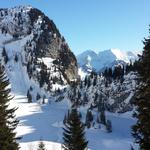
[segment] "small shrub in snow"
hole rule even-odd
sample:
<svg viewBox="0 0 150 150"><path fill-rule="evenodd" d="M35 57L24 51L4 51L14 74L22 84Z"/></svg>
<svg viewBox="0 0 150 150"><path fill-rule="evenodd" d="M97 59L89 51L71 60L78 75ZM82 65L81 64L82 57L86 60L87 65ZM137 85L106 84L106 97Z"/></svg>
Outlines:
<svg viewBox="0 0 150 150"><path fill-rule="evenodd" d="M106 129L108 133L112 132L112 124L110 120L107 120L106 125Z"/></svg>
<svg viewBox="0 0 150 150"><path fill-rule="evenodd" d="M16 53L14 60L16 61L14 62L18 62L18 57Z"/></svg>
<svg viewBox="0 0 150 150"><path fill-rule="evenodd" d="M101 111L100 116L100 122L105 125L106 125L106 120L105 111Z"/></svg>
<svg viewBox="0 0 150 150"><path fill-rule="evenodd" d="M31 103L32 101L32 96L29 90L28 89L27 94L28 103Z"/></svg>
<svg viewBox="0 0 150 150"><path fill-rule="evenodd" d="M36 150L46 150L45 145L42 140L39 142L38 149Z"/></svg>

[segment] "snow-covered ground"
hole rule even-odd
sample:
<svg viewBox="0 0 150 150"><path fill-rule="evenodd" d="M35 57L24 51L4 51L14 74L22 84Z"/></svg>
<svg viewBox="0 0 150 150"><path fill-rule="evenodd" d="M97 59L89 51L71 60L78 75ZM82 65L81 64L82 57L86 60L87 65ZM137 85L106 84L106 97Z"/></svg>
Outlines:
<svg viewBox="0 0 150 150"><path fill-rule="evenodd" d="M66 101L59 102L55 102L51 98L48 103L43 105L42 105L37 102L31 103L27 103L27 99L26 96L20 93L20 94L13 93L15 96L14 100L10 103L13 108L14 106L19 108L16 112L17 117L20 121L20 122L16 130L17 132L17 136L21 136L23 138L19 141L21 148L21 150L36 150L38 143L41 138L44 142L46 146L47 150L61 150L62 136L63 129L62 131L63 124L62 121L64 117L65 113L67 113L69 106L69 105L66 99ZM107 118L111 120L112 121L113 131L112 133L107 133L103 127L95 129L96 128L86 129L86 135L88 142L89 140L89 144L88 146L90 150L125 150L129 149L133 139L131 138L130 129L131 126L134 122L133 118L131 117L131 113L121 114L117 114L107 113ZM83 107L79 110L81 111L83 115L82 115L84 118L86 112Z"/></svg>

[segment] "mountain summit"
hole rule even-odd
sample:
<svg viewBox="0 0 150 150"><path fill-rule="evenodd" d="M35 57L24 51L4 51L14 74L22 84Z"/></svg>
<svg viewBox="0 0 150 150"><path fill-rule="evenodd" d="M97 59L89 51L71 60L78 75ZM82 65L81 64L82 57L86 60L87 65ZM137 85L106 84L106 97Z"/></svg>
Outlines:
<svg viewBox="0 0 150 150"><path fill-rule="evenodd" d="M137 55L133 52L124 52L118 49L110 49L102 51L101 51L98 53L95 52L91 50L84 51L84 52L78 55L77 56L78 63L80 67L81 67L85 70L88 71L86 70L94 70L99 71L104 68L106 67L110 67L120 62L125 63L129 63L131 61L135 61L137 59ZM90 69L89 68L88 66L90 66ZM89 60L90 57L90 62Z"/></svg>

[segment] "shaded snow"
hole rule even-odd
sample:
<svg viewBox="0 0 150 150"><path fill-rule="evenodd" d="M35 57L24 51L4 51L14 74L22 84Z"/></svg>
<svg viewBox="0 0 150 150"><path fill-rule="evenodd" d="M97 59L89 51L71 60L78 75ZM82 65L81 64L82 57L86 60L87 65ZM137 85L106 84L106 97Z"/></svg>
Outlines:
<svg viewBox="0 0 150 150"><path fill-rule="evenodd" d="M30 149L30 148L35 149L40 139L42 139L44 142L48 150L61 150L62 136L63 119L65 114L68 110L69 106L67 100L66 101L58 102L54 102L53 98L48 100L50 101L46 104L42 105L37 102L33 103L27 103L27 101L26 96L20 94L20 95L14 93L12 94L16 95L14 99L11 103L11 107L18 107L18 110L16 112L17 117L20 121L19 125L16 130L17 132L17 136L21 136L23 138L19 141L21 148L21 150L25 150ZM130 144L132 144L132 140L130 132L130 128L133 123L134 123L134 119L131 117L131 113L132 112L121 115L117 114L107 113L107 118L111 120L112 121L113 131L112 133L107 133L104 127L98 128L96 128L86 129L86 136L89 141L89 149L92 150L100 150L98 149L107 150L125 150L130 149ZM82 113L83 119L82 117L83 122L85 120L85 116L86 108L82 107L80 110Z"/></svg>

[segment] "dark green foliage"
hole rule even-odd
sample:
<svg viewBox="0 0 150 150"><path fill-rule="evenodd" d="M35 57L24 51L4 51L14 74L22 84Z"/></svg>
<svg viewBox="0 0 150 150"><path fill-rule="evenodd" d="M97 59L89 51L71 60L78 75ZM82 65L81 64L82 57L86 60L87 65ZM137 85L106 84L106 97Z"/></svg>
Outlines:
<svg viewBox="0 0 150 150"><path fill-rule="evenodd" d="M149 39L145 39L144 44L144 50L142 55L138 63L138 70L142 84L139 88L136 94L136 98L134 102L135 106L136 106L136 110L134 114L134 117L137 118L137 122L136 123L132 128L132 135L134 136L135 140L135 142L139 144L141 150L149 150L150 148L150 37Z"/></svg>
<svg viewBox="0 0 150 150"><path fill-rule="evenodd" d="M31 85L30 87L30 91L33 91L33 87Z"/></svg>
<svg viewBox="0 0 150 150"><path fill-rule="evenodd" d="M87 104L88 102L88 98L86 92L85 92L83 96L83 104Z"/></svg>
<svg viewBox="0 0 150 150"><path fill-rule="evenodd" d="M109 67L108 72L109 77L112 77L112 68L110 68Z"/></svg>
<svg viewBox="0 0 150 150"><path fill-rule="evenodd" d="M36 100L39 100L41 97L39 93L37 93L36 98Z"/></svg>
<svg viewBox="0 0 150 150"><path fill-rule="evenodd" d="M105 87L108 87L108 81L106 79L105 83Z"/></svg>
<svg viewBox="0 0 150 150"><path fill-rule="evenodd" d="M69 117L68 122L69 123L65 124L65 128L62 129L64 129L63 138L64 142L62 146L65 150L85 150L87 149L87 145L88 143L85 138L84 127L83 123L80 120L79 115L76 109L72 109L70 114Z"/></svg>
<svg viewBox="0 0 150 150"><path fill-rule="evenodd" d="M96 103L98 99L98 93L97 92L95 93L94 102Z"/></svg>
<svg viewBox="0 0 150 150"><path fill-rule="evenodd" d="M93 116L91 111L89 110L88 109L86 115L86 119L85 123L88 129L89 128L91 127L91 123L93 120Z"/></svg>
<svg viewBox="0 0 150 150"><path fill-rule="evenodd" d="M45 103L46 96L44 94L43 97L42 104L46 104Z"/></svg>
<svg viewBox="0 0 150 150"><path fill-rule="evenodd" d="M6 50L7 49L3 48L2 55L4 59L5 64L7 64L8 60L9 60L8 56L6 52Z"/></svg>
<svg viewBox="0 0 150 150"><path fill-rule="evenodd" d="M61 75L60 76L59 82L61 86L62 84L63 86L64 82Z"/></svg>
<svg viewBox="0 0 150 150"><path fill-rule="evenodd" d="M88 77L86 76L84 80L84 86L86 86L88 81Z"/></svg>
<svg viewBox="0 0 150 150"><path fill-rule="evenodd" d="M97 105L98 109L98 112L102 112L100 111L104 110L104 104L102 94L100 94L98 98L99 102L98 100L98 107Z"/></svg>
<svg viewBox="0 0 150 150"><path fill-rule="evenodd" d="M93 86L96 86L97 82L97 75L95 75L93 81Z"/></svg>
<svg viewBox="0 0 150 150"><path fill-rule="evenodd" d="M99 123L100 123L99 114L96 119L96 122Z"/></svg>
<svg viewBox="0 0 150 150"><path fill-rule="evenodd" d="M112 124L110 120L107 120L106 125L106 129L108 133L112 132Z"/></svg>
<svg viewBox="0 0 150 150"><path fill-rule="evenodd" d="M80 84L80 89L84 88L83 87L83 81L81 81Z"/></svg>
<svg viewBox="0 0 150 150"><path fill-rule="evenodd" d="M105 125L106 125L106 120L105 111L101 111L100 116L100 122Z"/></svg>
<svg viewBox="0 0 150 150"><path fill-rule="evenodd" d="M38 79L39 81L40 87L43 87L44 83L49 83L50 82L49 77L50 79L50 74L47 70L47 67L43 62L39 65L41 65L41 70L40 70ZM54 79L53 77L53 82L57 82L58 78Z"/></svg>
<svg viewBox="0 0 150 150"><path fill-rule="evenodd" d="M38 149L36 150L46 150L45 146L42 140L40 140L40 142L38 146Z"/></svg>
<svg viewBox="0 0 150 150"><path fill-rule="evenodd" d="M90 78L92 79L96 77L97 75L98 74L94 71L93 70L90 74Z"/></svg>
<svg viewBox="0 0 150 150"><path fill-rule="evenodd" d="M135 114L134 112L134 117L136 117L138 119L136 123L132 128L132 135L134 136L136 144L137 143L139 143L141 149L146 150L148 150L150 146L150 84L148 84L141 87L136 96L135 102L134 103L137 107Z"/></svg>
<svg viewBox="0 0 150 150"><path fill-rule="evenodd" d="M132 64L127 64L125 70L125 71L127 75L131 70L132 72Z"/></svg>
<svg viewBox="0 0 150 150"><path fill-rule="evenodd" d="M27 70L30 80L33 72L32 69L32 67L31 62L28 62L27 65Z"/></svg>
<svg viewBox="0 0 150 150"><path fill-rule="evenodd" d="M110 80L113 76L112 68L106 68L104 72L103 71L103 76L108 80Z"/></svg>
<svg viewBox="0 0 150 150"><path fill-rule="evenodd" d="M18 63L18 55L16 54L14 59L16 63L17 61Z"/></svg>
<svg viewBox="0 0 150 150"><path fill-rule="evenodd" d="M47 91L51 91L52 87L51 81L48 82Z"/></svg>
<svg viewBox="0 0 150 150"><path fill-rule="evenodd" d="M122 79L124 75L124 67L123 67L119 65L115 67L113 71L113 72L112 76L113 74L113 79L116 79L114 80L118 79Z"/></svg>
<svg viewBox="0 0 150 150"><path fill-rule="evenodd" d="M28 103L31 103L32 101L32 96L29 90L28 89L27 94Z"/></svg>
<svg viewBox="0 0 150 150"><path fill-rule="evenodd" d="M131 144L131 146L130 150L134 150L133 146Z"/></svg>
<svg viewBox="0 0 150 150"><path fill-rule="evenodd" d="M87 87L89 88L91 85L91 79L89 75L87 82Z"/></svg>
<svg viewBox="0 0 150 150"><path fill-rule="evenodd" d="M8 104L11 99L12 101L12 97L10 97L10 89L8 89L9 82L6 76L5 75L4 71L0 65L0 150L18 150L19 148L15 138L16 134L14 131L14 130L19 122L15 119L15 117L14 113L16 109L14 108L10 109L8 108L9 104Z"/></svg>
<svg viewBox="0 0 150 150"><path fill-rule="evenodd" d="M66 124L67 122L67 118L66 113L63 120L63 124Z"/></svg>
<svg viewBox="0 0 150 150"><path fill-rule="evenodd" d="M40 73L39 80L40 87L43 87L44 83L48 83L49 82L49 78L46 76L48 75L46 70L42 69L41 69Z"/></svg>

